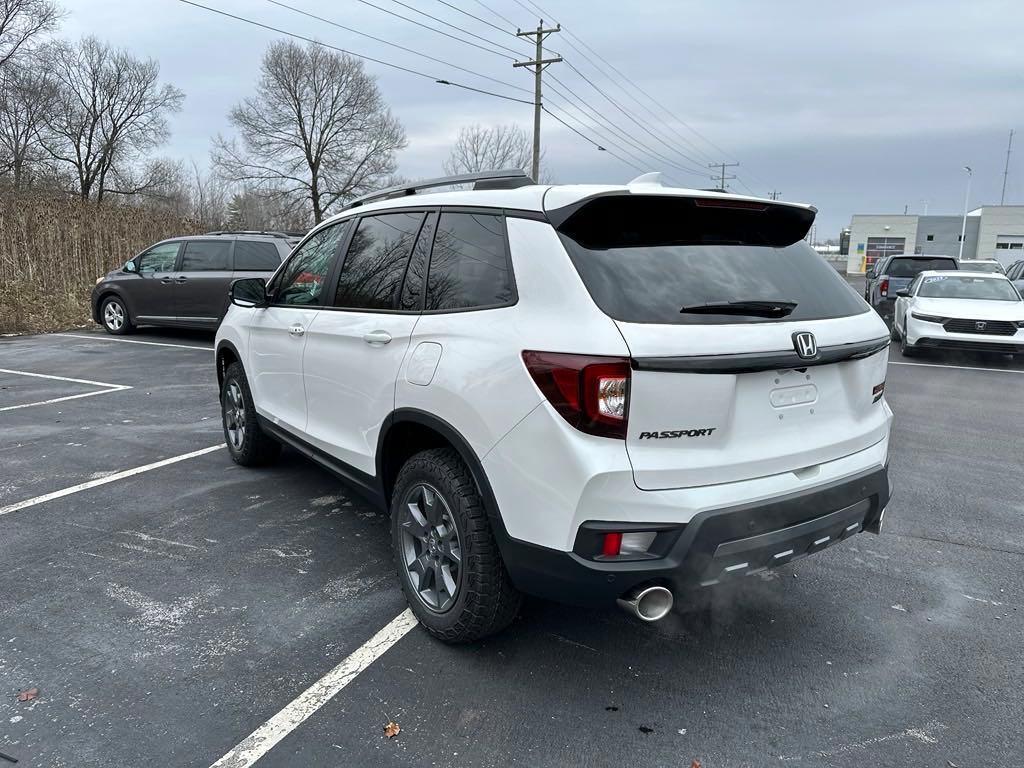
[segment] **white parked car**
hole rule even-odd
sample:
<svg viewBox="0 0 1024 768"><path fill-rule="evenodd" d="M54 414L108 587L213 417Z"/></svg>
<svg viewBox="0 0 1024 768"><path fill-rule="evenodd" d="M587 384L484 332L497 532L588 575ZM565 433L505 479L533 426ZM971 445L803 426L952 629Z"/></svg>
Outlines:
<svg viewBox="0 0 1024 768"><path fill-rule="evenodd" d="M267 463L285 443L323 465L391 512L393 549L401 585L419 622L443 641L468 641L499 630L515 617L523 592L572 603L614 603L649 621L663 617L678 597L822 550L861 531L879 532L889 495L887 468L891 412L883 397L889 339L885 324L803 240L816 214L811 206L661 186L646 179L624 186L538 186L517 171L485 173L396 188L360 201L313 229L269 282L247 278L232 285L232 305L216 337L216 359L226 441L236 463ZM475 190L423 194L425 188L476 181Z"/></svg>
<svg viewBox="0 0 1024 768"><path fill-rule="evenodd" d="M909 357L921 349L932 348L1020 354L1024 352L1024 302L1015 286L1002 274L958 271L923 271L908 288L898 292L894 314L893 338L899 340L902 354Z"/></svg>
<svg viewBox="0 0 1024 768"><path fill-rule="evenodd" d="M959 263L959 270L966 271L1005 274L1004 266L999 261L992 259L981 259L979 260L961 260Z"/></svg>

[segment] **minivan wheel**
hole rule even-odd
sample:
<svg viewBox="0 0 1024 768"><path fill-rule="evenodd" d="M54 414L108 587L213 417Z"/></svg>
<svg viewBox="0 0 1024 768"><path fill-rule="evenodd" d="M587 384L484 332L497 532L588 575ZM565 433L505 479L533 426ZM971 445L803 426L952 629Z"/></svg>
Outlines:
<svg viewBox="0 0 1024 768"><path fill-rule="evenodd" d="M434 636L448 643L469 642L501 631L517 616L523 598L511 583L492 532L482 498L468 469L454 449L440 448L417 453L403 465L397 477L391 502L392 546L400 581L410 607L421 624Z"/></svg>
<svg viewBox="0 0 1024 768"><path fill-rule="evenodd" d="M103 326L107 332L116 335L123 335L131 332L133 328L128 312L122 300L117 297L108 297L102 304L100 314Z"/></svg>
<svg viewBox="0 0 1024 768"><path fill-rule="evenodd" d="M276 459L280 452L281 445L262 430L259 424L248 384L242 366L237 362L227 366L221 391L222 422L226 445L233 460L243 466L256 466L270 463Z"/></svg>

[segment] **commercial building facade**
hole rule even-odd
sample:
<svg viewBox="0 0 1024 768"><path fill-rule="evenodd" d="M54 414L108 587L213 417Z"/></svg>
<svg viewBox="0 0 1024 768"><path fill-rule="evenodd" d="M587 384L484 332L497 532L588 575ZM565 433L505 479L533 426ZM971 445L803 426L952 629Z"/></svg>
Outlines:
<svg viewBox="0 0 1024 768"><path fill-rule="evenodd" d="M851 274L862 273L879 258L896 253L911 253L956 256L960 253L960 239L963 217L955 215L950 216L884 215L854 215L851 220L847 272ZM984 206L970 212L967 217L963 249L963 259L997 259L1006 266L1024 258L1024 206Z"/></svg>

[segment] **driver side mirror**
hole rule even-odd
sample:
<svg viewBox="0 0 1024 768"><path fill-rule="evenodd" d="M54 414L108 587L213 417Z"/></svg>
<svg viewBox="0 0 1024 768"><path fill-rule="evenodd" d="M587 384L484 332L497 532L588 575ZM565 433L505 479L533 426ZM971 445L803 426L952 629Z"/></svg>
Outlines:
<svg viewBox="0 0 1024 768"><path fill-rule="evenodd" d="M266 307L269 303L266 291L266 281L262 278L243 278L232 281L229 291L231 303L243 308L259 308Z"/></svg>
<svg viewBox="0 0 1024 768"><path fill-rule="evenodd" d="M909 297L910 293L908 289L904 288L897 291L895 295L898 297Z"/></svg>
<svg viewBox="0 0 1024 768"><path fill-rule="evenodd" d="M134 260L130 260L125 263L123 267L126 272L133 273L137 273L137 268L136 264Z"/></svg>

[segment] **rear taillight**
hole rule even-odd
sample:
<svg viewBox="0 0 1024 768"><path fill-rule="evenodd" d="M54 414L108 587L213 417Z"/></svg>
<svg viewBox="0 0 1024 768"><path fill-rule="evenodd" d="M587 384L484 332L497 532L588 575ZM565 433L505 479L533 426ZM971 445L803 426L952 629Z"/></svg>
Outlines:
<svg viewBox="0 0 1024 768"><path fill-rule="evenodd" d="M549 402L568 423L583 432L600 436L625 439L627 426L629 386L631 372L628 358L531 351L523 351L522 358L532 378Z"/></svg>
<svg viewBox="0 0 1024 768"><path fill-rule="evenodd" d="M879 288L881 296L886 297L888 292L889 285L889 281L887 278L880 281Z"/></svg>

